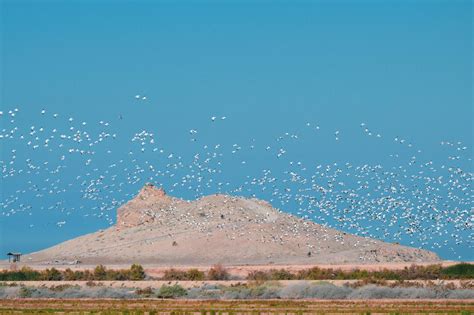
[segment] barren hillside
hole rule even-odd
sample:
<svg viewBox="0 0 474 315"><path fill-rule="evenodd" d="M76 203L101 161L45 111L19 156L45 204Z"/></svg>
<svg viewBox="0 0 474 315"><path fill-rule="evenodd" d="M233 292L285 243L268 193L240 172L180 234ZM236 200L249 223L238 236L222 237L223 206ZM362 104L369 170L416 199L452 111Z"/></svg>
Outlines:
<svg viewBox="0 0 474 315"><path fill-rule="evenodd" d="M125 264L138 262L143 264L191 266L219 263L236 265L253 264L304 264L402 262L423 262L440 260L435 253L424 250L412 248L348 234L313 223L279 211L266 202L255 199L222 195L207 196L191 202L168 196L163 190L147 183L135 198L118 209L116 226L70 240L45 250L27 255L23 261L34 263L67 263L77 261L90 264Z"/></svg>

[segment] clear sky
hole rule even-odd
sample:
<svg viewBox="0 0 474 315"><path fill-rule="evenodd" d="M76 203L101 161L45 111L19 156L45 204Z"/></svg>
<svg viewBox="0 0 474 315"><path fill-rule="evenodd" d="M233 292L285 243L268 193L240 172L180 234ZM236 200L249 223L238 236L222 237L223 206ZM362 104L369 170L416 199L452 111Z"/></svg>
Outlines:
<svg viewBox="0 0 474 315"><path fill-rule="evenodd" d="M392 141L396 137L407 139L422 151L420 160L439 163L458 163L465 171L472 172L473 122L472 1L230 1L225 3L198 1L14 1L0 0L1 22L0 72L1 76L0 107L4 113L0 129L39 127L68 126L67 117L74 117L75 122L87 121L92 134L100 132L99 120L108 121L123 141L114 144L114 157L127 154L131 149L130 136L142 130L154 132L160 146L191 161L201 144L222 144L231 150L232 144L275 147L275 139L286 132L300 135L301 143L285 145L292 157L288 160L301 161L311 169L320 164L341 163L394 165L390 155L396 151L408 157L412 154ZM83 200L73 195L63 210L46 210L55 201L33 198L31 192L17 192L30 186L31 177L3 177L2 182L2 208L0 212L0 253L15 250L26 252L37 250L110 225L102 216L84 219ZM247 166L232 164L231 159L223 167L223 180L238 186L248 176L260 176L262 169L284 169L281 160L241 150ZM50 153L22 151L23 141L2 142L2 161L11 161L11 150L18 147L18 159L54 160ZM453 243L436 250L445 258L474 260L473 254L465 243L452 252ZM446 161L449 154L440 141L458 141L468 148L461 161ZM113 194L117 200L126 200L147 181L145 177ZM361 122L383 136L381 142L366 137L360 127ZM104 153L95 155L93 162L104 169L114 159ZM30 210L6 215L11 208L17 209L21 203L32 205ZM179 197L194 198L188 190L176 188L172 193ZM80 168L69 167L61 182L81 172ZM19 109L15 122L10 123L5 114L15 108ZM62 122L40 115L43 108L50 114L59 113ZM198 129L197 142L190 141L189 129ZM296 214L296 207L289 204L278 207ZM321 128L319 133L306 129L308 123ZM147 101L135 101L135 94L147 95ZM469 229L461 232L465 241L471 235ZM161 183L169 191L172 181ZM211 115L220 118L214 124L210 122ZM451 230L440 239L451 239ZM67 221L63 227L57 227L57 221ZM8 204L11 196L18 196L14 203ZM473 204L463 206L469 214ZM251 191L259 197L268 199L266 195ZM109 217L114 218L113 210L107 210ZM70 194L81 194L71 188ZM69 215L67 207L75 208ZM335 131L341 134L335 141ZM382 238L394 241L390 235ZM209 188L206 193L217 192Z"/></svg>

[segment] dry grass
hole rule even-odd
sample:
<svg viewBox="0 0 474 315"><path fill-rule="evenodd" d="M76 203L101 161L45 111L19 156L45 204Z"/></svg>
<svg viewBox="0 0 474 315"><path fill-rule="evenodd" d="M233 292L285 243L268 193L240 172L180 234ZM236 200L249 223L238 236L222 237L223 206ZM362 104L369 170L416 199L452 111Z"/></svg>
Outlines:
<svg viewBox="0 0 474 315"><path fill-rule="evenodd" d="M207 280L201 281L174 281L148 280L146 281L10 281L0 282L0 286L20 286L22 285L30 287L53 287L63 285L67 285L85 287L95 287L97 286L115 288L138 288L143 289L149 287L158 288L163 285L178 284L185 288L200 287L206 285L212 285L233 286L256 283L268 283L268 281L236 280L220 281ZM470 280L442 280L436 281L416 280L400 281L390 280L386 281L358 280L324 280L324 282L338 286L343 286L358 287L370 284L378 284L393 287L429 287L430 285L445 286L450 286L454 288L470 289L474 289L474 281ZM300 280L279 280L278 282L284 286L305 282Z"/></svg>
<svg viewBox="0 0 474 315"><path fill-rule="evenodd" d="M325 313L338 314L365 314L370 313L385 314L410 313L461 314L472 314L474 310L474 301L419 300L415 301L411 300L344 301L337 300L333 301L307 300L298 301L284 300L273 300L261 301L257 300L245 301L209 301L169 300L80 300L76 299L64 300L43 300L23 299L21 304L14 300L0 300L0 314L27 313L60 313L65 314L82 312L106 314L128 313L139 314L186 315L264 315L277 314L298 315L303 314L308 315Z"/></svg>

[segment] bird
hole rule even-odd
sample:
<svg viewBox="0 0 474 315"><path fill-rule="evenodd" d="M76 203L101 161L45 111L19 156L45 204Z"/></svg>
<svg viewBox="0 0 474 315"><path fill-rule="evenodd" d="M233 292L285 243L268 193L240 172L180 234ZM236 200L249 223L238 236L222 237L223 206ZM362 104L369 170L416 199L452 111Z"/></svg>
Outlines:
<svg viewBox="0 0 474 315"><path fill-rule="evenodd" d="M307 122L306 127L296 130L281 130L267 139L260 139L253 133L247 139L243 133L237 143L227 139L219 141L203 132L199 133L199 142L196 136L203 125L182 126L191 136L192 143L180 144L178 138L162 132L159 125L145 130L142 123L127 119L129 126L125 129L115 120L111 121L106 117L89 117L77 124L63 112L54 113L51 122L44 115L52 110L46 107L39 112L34 110L31 123L20 114L20 108L1 111L0 115L11 120L0 129L0 139L4 154L0 160L0 171L2 182L7 187L0 203L0 218L30 214L23 224L40 229L34 219L44 214L54 228L63 228L79 216L88 220L98 220L108 225L114 224L113 218L109 213L134 194L136 187L148 180L160 180L176 193L198 199L207 193L224 193L268 200L283 211L293 212L302 218L358 235L436 249L443 248L455 252L458 247L448 248L450 242L439 241L447 235L459 246L472 247L472 223L469 216L472 211L472 194L471 147L462 141L441 139L437 144L441 146L443 154L430 156L417 144L415 135L401 133L393 138L384 130L376 130L365 123L351 127L365 135L359 144L355 137L351 144L362 152L378 152L381 143L388 147L387 159L375 159L368 153L364 162L347 155L330 161L318 155L302 154L299 148L316 148L314 152L331 150L331 142L317 142L324 137L333 140L332 135L323 132L313 133L320 127ZM278 231L267 242L284 243L285 233L298 233L294 231ZM340 126L333 126L335 140L340 140ZM229 238L250 237L230 233ZM369 256L361 254L361 260L371 260ZM311 244L313 256L317 245ZM216 123L218 116L209 116ZM336 144L342 147L347 140ZM345 140L351 134L345 131ZM143 100L143 96L137 95L136 99ZM343 243L344 239L337 238L337 242ZM321 234L321 239L331 237Z"/></svg>

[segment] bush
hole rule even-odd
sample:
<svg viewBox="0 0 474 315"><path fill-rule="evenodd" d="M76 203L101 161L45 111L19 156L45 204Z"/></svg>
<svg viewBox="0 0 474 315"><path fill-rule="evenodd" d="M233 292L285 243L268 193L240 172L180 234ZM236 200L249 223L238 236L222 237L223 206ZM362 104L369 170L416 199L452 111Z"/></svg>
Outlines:
<svg viewBox="0 0 474 315"><path fill-rule="evenodd" d="M473 279L474 277L474 264L462 263L454 265L444 268L443 268L441 272L443 276L450 278L463 279Z"/></svg>
<svg viewBox="0 0 474 315"><path fill-rule="evenodd" d="M474 289L474 282L470 281L460 281L460 285L459 283L460 288L465 289L472 289L470 290Z"/></svg>
<svg viewBox="0 0 474 315"><path fill-rule="evenodd" d="M251 280L259 282L267 281L270 280L270 276L269 273L262 271L251 271L247 276L246 280Z"/></svg>
<svg viewBox="0 0 474 315"><path fill-rule="evenodd" d="M173 268L172 268L168 270L165 270L164 277L163 275L162 280L173 281L180 281L187 280L187 275L185 271L177 270Z"/></svg>
<svg viewBox="0 0 474 315"><path fill-rule="evenodd" d="M187 290L185 289L181 286L177 284L171 286L163 285L160 289L157 295L157 297L162 298L175 298L184 296L187 294Z"/></svg>
<svg viewBox="0 0 474 315"><path fill-rule="evenodd" d="M53 268L49 269L46 269L41 275L42 280L51 281L59 281L63 280L63 277L61 273L57 269Z"/></svg>
<svg viewBox="0 0 474 315"><path fill-rule="evenodd" d="M222 265L218 264L216 265L215 265L209 270L208 275L208 279L211 280L227 280L231 277L230 276L228 272Z"/></svg>
<svg viewBox="0 0 474 315"><path fill-rule="evenodd" d="M98 283L91 280L90 280L86 282L86 286L89 287L94 287L103 286L103 284L102 283Z"/></svg>
<svg viewBox="0 0 474 315"><path fill-rule="evenodd" d="M201 281L205 279L205 275L204 272L200 271L197 269L191 269L187 271L187 280L192 281Z"/></svg>
<svg viewBox="0 0 474 315"><path fill-rule="evenodd" d="M271 271L270 269L270 280L294 280L296 276L289 271L284 269L276 270L272 269Z"/></svg>
<svg viewBox="0 0 474 315"><path fill-rule="evenodd" d="M129 278L131 280L144 280L146 276L146 275L142 266L138 264L133 264L130 269L130 273Z"/></svg>
<svg viewBox="0 0 474 315"><path fill-rule="evenodd" d="M77 280L75 276L75 273L69 268L67 268L63 273L63 279L67 281L73 281Z"/></svg>
<svg viewBox="0 0 474 315"><path fill-rule="evenodd" d="M166 270L163 277L162 276L162 280L175 281L201 281L205 279L205 275L204 272L200 271L197 269L190 269L187 271L178 270L171 268L173 269Z"/></svg>
<svg viewBox="0 0 474 315"><path fill-rule="evenodd" d="M19 291L19 297L24 298L30 298L33 294L34 289L29 288L22 286Z"/></svg>
<svg viewBox="0 0 474 315"><path fill-rule="evenodd" d="M68 284L60 284L62 285L53 286L49 287L49 290L55 292L61 292L67 289L71 288L76 287L76 286Z"/></svg>
<svg viewBox="0 0 474 315"><path fill-rule="evenodd" d="M336 279L337 272L338 274L342 273L342 271L335 271L331 268L327 269L323 269L316 267L315 267L305 270L300 270L297 274L297 278L301 280L325 280Z"/></svg>
<svg viewBox="0 0 474 315"><path fill-rule="evenodd" d="M106 280L107 278L107 273L106 269L103 265L99 265L95 267L94 272L93 271L94 280Z"/></svg>
<svg viewBox="0 0 474 315"><path fill-rule="evenodd" d="M4 270L0 272L0 281L26 281L30 280L33 281L37 280L41 280L41 273L30 268L26 267L22 267L19 271L10 271Z"/></svg>
<svg viewBox="0 0 474 315"><path fill-rule="evenodd" d="M252 271L248 274L247 279L248 280L262 281L275 280L292 280L296 278L296 276L292 273L284 269L276 270L277 269L272 269L266 272L264 271Z"/></svg>
<svg viewBox="0 0 474 315"><path fill-rule="evenodd" d="M154 293L151 287L147 287L142 289L137 289L135 292L137 295L147 297L151 297Z"/></svg>
<svg viewBox="0 0 474 315"><path fill-rule="evenodd" d="M388 285L386 280L381 280L368 278L368 279L359 280L355 282L351 283L345 283L344 286L352 288L357 288L369 285L371 284L381 286L386 286Z"/></svg>

